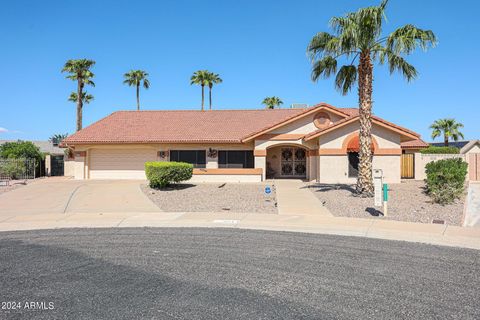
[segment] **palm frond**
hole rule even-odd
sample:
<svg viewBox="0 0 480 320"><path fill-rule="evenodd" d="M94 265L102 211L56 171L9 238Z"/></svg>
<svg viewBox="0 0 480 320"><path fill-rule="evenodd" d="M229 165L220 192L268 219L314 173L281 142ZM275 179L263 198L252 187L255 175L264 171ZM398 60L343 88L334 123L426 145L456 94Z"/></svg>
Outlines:
<svg viewBox="0 0 480 320"><path fill-rule="evenodd" d="M437 43L436 35L430 30L426 30L420 29L411 24L407 24L391 33L387 38L386 43L387 48L392 51L398 54L402 53L409 54L419 47L425 51L431 47L435 47Z"/></svg>
<svg viewBox="0 0 480 320"><path fill-rule="evenodd" d="M345 65L340 68L340 69L337 74L335 81L335 85L336 89L344 95L345 95L352 89L356 82L357 78L357 70L356 66L352 65Z"/></svg>
<svg viewBox="0 0 480 320"><path fill-rule="evenodd" d="M337 69L337 60L331 56L327 56L322 59L315 62L313 66L312 71L311 77L313 81L318 81L319 77L327 78L336 73Z"/></svg>

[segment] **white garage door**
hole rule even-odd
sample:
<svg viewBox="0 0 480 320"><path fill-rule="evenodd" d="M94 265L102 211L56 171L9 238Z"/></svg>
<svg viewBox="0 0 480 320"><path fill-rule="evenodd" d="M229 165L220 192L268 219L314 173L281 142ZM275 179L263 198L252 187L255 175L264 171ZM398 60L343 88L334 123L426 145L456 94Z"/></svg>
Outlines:
<svg viewBox="0 0 480 320"><path fill-rule="evenodd" d="M110 149L92 149L90 152L90 179L146 179L144 168L145 161L156 161L156 151L149 149Z"/></svg>

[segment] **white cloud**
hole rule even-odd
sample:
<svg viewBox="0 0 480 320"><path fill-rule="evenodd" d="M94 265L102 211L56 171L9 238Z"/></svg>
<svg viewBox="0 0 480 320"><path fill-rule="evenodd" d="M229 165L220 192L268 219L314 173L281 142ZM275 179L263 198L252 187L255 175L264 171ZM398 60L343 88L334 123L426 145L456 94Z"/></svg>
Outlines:
<svg viewBox="0 0 480 320"><path fill-rule="evenodd" d="M8 129L1 127L0 128L0 133L5 133L9 131Z"/></svg>

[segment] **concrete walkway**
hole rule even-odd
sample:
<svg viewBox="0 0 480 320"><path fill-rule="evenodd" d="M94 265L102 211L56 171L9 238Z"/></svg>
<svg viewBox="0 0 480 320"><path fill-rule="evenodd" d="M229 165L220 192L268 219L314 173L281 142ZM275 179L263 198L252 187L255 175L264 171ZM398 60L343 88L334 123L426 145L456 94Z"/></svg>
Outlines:
<svg viewBox="0 0 480 320"><path fill-rule="evenodd" d="M464 226L473 227L480 227L480 182L470 182L467 195Z"/></svg>
<svg viewBox="0 0 480 320"><path fill-rule="evenodd" d="M283 215L309 215L330 217L334 216L330 212L320 201L305 185L302 180L292 179L284 179L280 180L275 180L274 183L276 190L278 214Z"/></svg>

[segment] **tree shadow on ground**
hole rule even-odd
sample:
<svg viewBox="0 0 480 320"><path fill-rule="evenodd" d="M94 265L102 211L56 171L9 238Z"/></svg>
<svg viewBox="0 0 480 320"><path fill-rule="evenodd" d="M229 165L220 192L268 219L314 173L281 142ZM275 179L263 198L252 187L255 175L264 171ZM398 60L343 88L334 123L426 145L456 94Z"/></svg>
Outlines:
<svg viewBox="0 0 480 320"><path fill-rule="evenodd" d="M306 188L312 189L316 192L327 192L333 190L343 190L351 192L354 196L356 191L354 185L342 184L312 184L314 185L310 185L306 186Z"/></svg>

